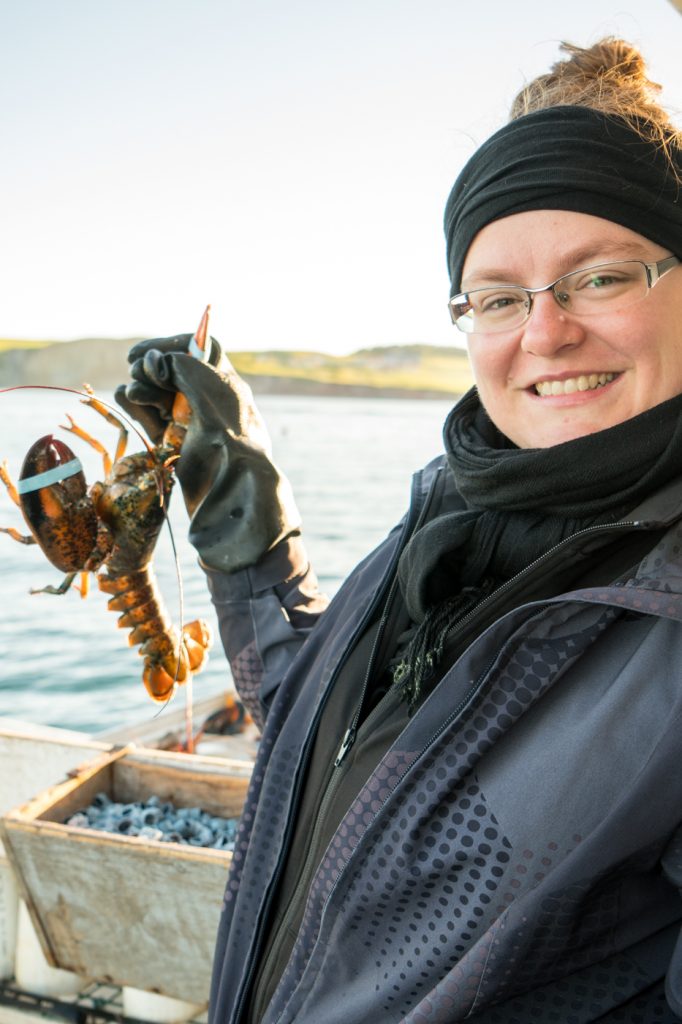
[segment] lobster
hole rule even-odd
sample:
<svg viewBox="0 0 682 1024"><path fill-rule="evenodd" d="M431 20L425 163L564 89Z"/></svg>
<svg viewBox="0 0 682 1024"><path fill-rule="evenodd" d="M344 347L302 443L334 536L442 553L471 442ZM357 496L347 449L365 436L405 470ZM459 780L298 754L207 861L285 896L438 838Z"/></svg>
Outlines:
<svg viewBox="0 0 682 1024"><path fill-rule="evenodd" d="M103 445L68 416L69 424L61 426L97 450L103 458L104 480L96 482L88 489L79 459L67 444L49 433L34 443L25 457L17 486L12 480L6 461L0 464L0 477L14 503L19 507L31 534L25 536L11 526L0 529L20 543L39 545L51 564L66 574L61 584L34 589L30 593L65 594L73 584L86 597L90 572L95 573L100 590L110 595L108 609L120 612L118 627L131 629L129 641L145 659L141 678L152 700L166 703L179 685L204 666L212 639L208 625L202 619L187 623L179 631L172 625L156 583L151 558L161 529L174 480L173 470L189 420L190 409L183 395L175 396L171 421L160 444L126 456L128 430L86 384L83 402L120 431L113 460ZM193 340L193 352L201 358L206 350L209 307ZM80 588L73 583L80 574Z"/></svg>

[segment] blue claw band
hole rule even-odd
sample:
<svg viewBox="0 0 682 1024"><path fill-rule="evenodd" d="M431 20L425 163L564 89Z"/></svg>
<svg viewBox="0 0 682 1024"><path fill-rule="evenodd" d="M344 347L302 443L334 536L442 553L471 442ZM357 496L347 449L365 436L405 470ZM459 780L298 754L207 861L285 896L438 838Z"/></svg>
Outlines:
<svg viewBox="0 0 682 1024"><path fill-rule="evenodd" d="M20 495L32 492L61 481L82 471L82 466L78 457L68 462L36 475L19 480L17 484L17 491Z"/></svg>
<svg viewBox="0 0 682 1024"><path fill-rule="evenodd" d="M195 336L192 336L188 348L189 354L203 362L208 362L210 350L209 345L209 339L207 339L207 345L206 349L200 349L196 342Z"/></svg>

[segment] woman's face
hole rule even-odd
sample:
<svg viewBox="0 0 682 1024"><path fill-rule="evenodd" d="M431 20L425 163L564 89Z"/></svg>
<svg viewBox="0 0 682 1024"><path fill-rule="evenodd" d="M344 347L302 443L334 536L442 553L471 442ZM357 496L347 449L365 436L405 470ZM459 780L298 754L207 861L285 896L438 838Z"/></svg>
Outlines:
<svg viewBox="0 0 682 1024"><path fill-rule="evenodd" d="M496 426L520 448L545 448L619 424L682 392L682 269L676 266L640 301L621 310L578 317L561 309L550 291L534 296L532 315L522 326L501 333L474 335L469 338L469 356L481 401ZM571 271L617 260L638 259L650 263L669 255L669 251L629 229L598 217L572 211L525 211L488 224L472 241L463 267L462 290L503 282L532 288L542 286ZM595 379L609 374L608 382L583 390L570 390L581 376L591 385ZM538 385L557 382L552 389L569 393L539 395Z"/></svg>

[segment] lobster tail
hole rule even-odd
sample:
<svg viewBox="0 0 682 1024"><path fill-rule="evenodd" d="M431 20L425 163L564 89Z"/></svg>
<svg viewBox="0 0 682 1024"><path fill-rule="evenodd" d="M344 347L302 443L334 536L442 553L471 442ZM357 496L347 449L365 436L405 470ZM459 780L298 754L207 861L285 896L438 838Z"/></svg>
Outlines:
<svg viewBox="0 0 682 1024"><path fill-rule="evenodd" d="M176 680L166 671L162 665L152 662L151 659L147 659L143 668L142 679L144 685L147 692L152 699L157 702L164 703L168 701L174 693L176 686Z"/></svg>
<svg viewBox="0 0 682 1024"><path fill-rule="evenodd" d="M185 683L191 672L199 671L206 662L206 653L212 639L209 627L200 619L186 625L181 634L172 626L156 583L151 565L147 565L144 569L126 574L100 573L97 578L100 590L113 595L107 604L110 610L123 612L118 619L118 627L132 629L128 640L132 646L140 646L140 654L144 657L143 682L151 698L158 702L164 702L171 698L177 684Z"/></svg>
<svg viewBox="0 0 682 1024"><path fill-rule="evenodd" d="M204 666L208 657L207 653L212 643L212 634L207 622L199 619L186 624L183 628L183 643L188 655L191 670L195 672L200 671Z"/></svg>

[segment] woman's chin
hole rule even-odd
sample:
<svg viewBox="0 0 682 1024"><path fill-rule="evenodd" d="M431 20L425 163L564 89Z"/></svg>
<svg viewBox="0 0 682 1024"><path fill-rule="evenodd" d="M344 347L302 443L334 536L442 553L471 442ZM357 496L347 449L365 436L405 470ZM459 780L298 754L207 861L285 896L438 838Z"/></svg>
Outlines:
<svg viewBox="0 0 682 1024"><path fill-rule="evenodd" d="M546 448L572 441L617 425L629 419L634 414L612 404L608 409L588 410L584 407L580 408L536 408L525 418L523 423L512 424L508 431L498 422L497 426L520 448Z"/></svg>

